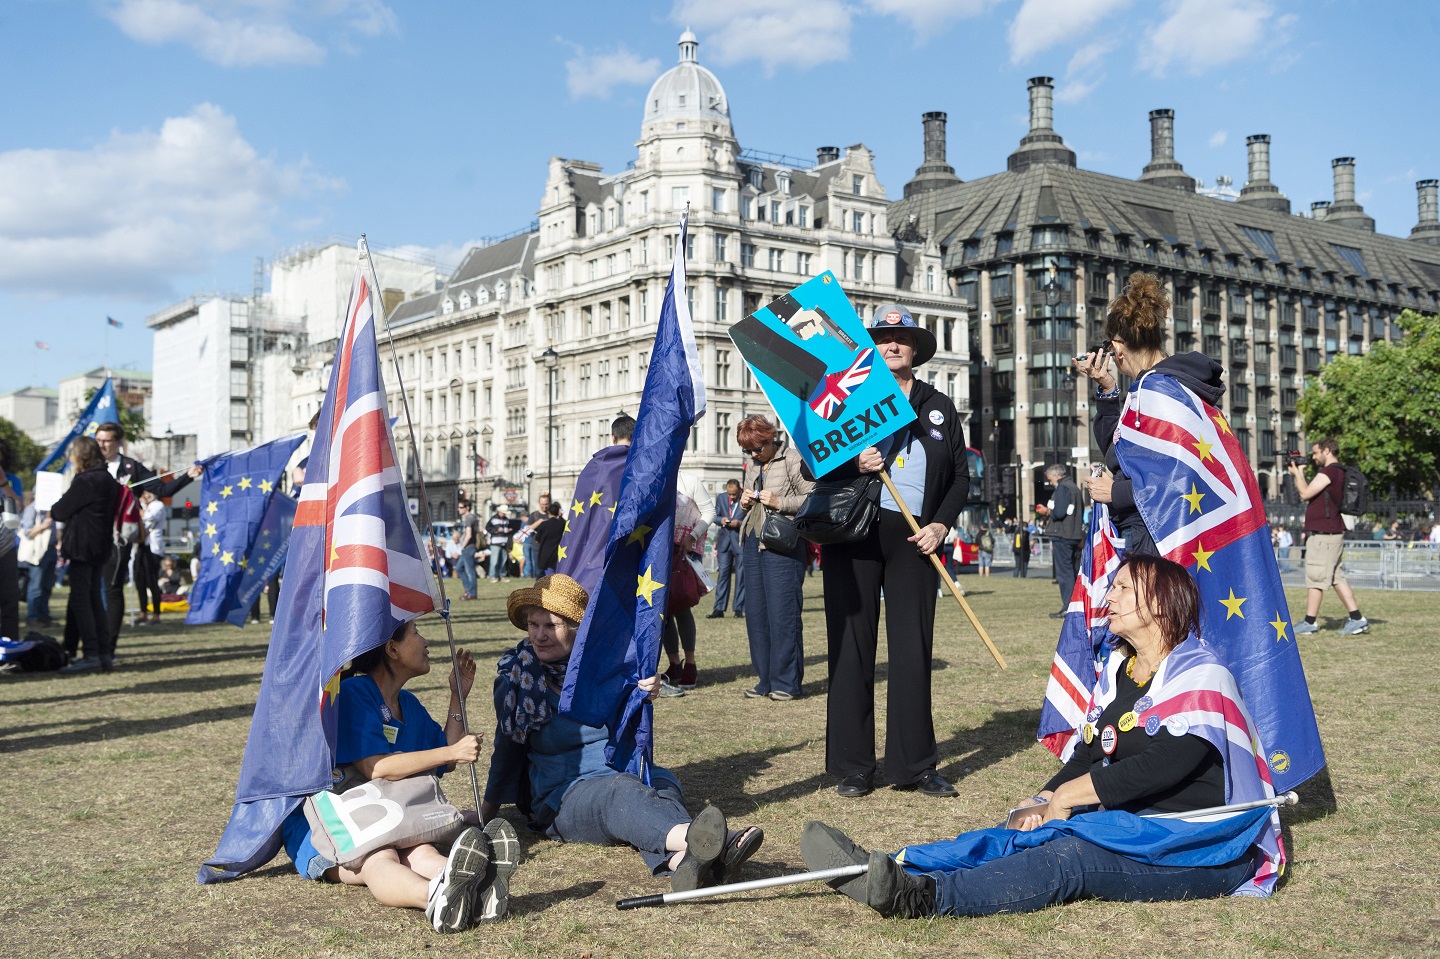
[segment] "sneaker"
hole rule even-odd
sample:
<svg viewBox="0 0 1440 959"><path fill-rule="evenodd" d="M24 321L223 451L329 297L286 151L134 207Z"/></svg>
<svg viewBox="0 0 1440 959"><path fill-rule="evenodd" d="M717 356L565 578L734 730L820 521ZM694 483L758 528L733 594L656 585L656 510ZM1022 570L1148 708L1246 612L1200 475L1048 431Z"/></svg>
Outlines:
<svg viewBox="0 0 1440 959"><path fill-rule="evenodd" d="M58 671L63 674L77 674L96 670L100 668L100 661L98 657L84 657L73 661Z"/></svg>
<svg viewBox="0 0 1440 959"><path fill-rule="evenodd" d="M779 690L774 690L769 694L769 698L773 701L782 702L788 702L800 698L799 694L794 694Z"/></svg>
<svg viewBox="0 0 1440 959"><path fill-rule="evenodd" d="M1320 627L1316 624L1307 622L1303 620L1292 625L1293 632L1297 635L1320 633Z"/></svg>
<svg viewBox="0 0 1440 959"><path fill-rule="evenodd" d="M896 861L882 851L872 851L869 856L869 870L866 876L866 904L884 916L900 916L906 918L918 918L935 915L936 909L935 886L929 877L911 875Z"/></svg>
<svg viewBox="0 0 1440 959"><path fill-rule="evenodd" d="M1369 628L1368 620L1363 617L1357 620L1349 618L1341 630L1342 635L1357 635L1367 632Z"/></svg>
<svg viewBox="0 0 1440 959"><path fill-rule="evenodd" d="M508 910L508 881L520 863L522 855L516 832L507 820L496 816L485 826L484 831L490 842L490 858L486 876L486 884L480 893L478 921L484 922L497 920L504 917Z"/></svg>
<svg viewBox="0 0 1440 959"><path fill-rule="evenodd" d="M489 839L479 828L471 826L465 829L454 842L443 871L431 881L426 914L436 932L449 933L463 931L471 926L478 886L486 876L489 865Z"/></svg>
<svg viewBox="0 0 1440 959"><path fill-rule="evenodd" d="M678 685L681 689L690 690L696 687L698 679L698 669L694 663L685 663L681 669Z"/></svg>
<svg viewBox="0 0 1440 959"><path fill-rule="evenodd" d="M756 687L745 690L743 694L746 699L764 699L769 697L769 693L761 691L757 685Z"/></svg>
<svg viewBox="0 0 1440 959"><path fill-rule="evenodd" d="M713 865L724 853L728 833L724 815L717 807L708 806L690 823L686 836L686 849L681 861L673 872L671 879L672 891L686 891L700 888L713 878Z"/></svg>
<svg viewBox="0 0 1440 959"><path fill-rule="evenodd" d="M673 685L669 682L662 679L662 683L658 698L677 698L685 696L686 691L677 686Z"/></svg>
<svg viewBox="0 0 1440 959"><path fill-rule="evenodd" d="M675 686L679 686L682 678L683 668L681 664L677 663L672 663L669 667L660 674L664 682Z"/></svg>

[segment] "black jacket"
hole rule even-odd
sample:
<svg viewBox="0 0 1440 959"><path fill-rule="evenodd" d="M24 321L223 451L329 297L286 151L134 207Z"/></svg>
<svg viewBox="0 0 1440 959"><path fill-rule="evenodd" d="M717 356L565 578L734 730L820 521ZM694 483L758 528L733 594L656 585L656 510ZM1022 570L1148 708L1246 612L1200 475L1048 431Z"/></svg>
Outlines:
<svg viewBox="0 0 1440 959"><path fill-rule="evenodd" d="M922 443L926 458L925 494L923 506L915 518L922 527L934 521L953 528L968 499L970 480L966 443L959 414L949 397L917 378L913 383L908 399L918 418L895 436L887 462L912 442ZM841 479L859 476L856 459L851 459L826 475ZM931 430L941 438L936 439Z"/></svg>
<svg viewBox="0 0 1440 959"><path fill-rule="evenodd" d="M114 520L120 488L102 465L78 474L67 491L52 507L51 518L65 524L61 542L61 552L70 560L99 565L108 560L114 548Z"/></svg>
<svg viewBox="0 0 1440 959"><path fill-rule="evenodd" d="M1106 466L1113 476L1111 516L1118 530L1125 535L1133 550L1154 553L1153 541L1136 506L1131 480L1122 471L1114 448L1114 434L1119 424L1125 397L1123 393L1119 398L1095 400L1096 415L1093 426L1094 437L1099 448L1104 452ZM1171 376L1211 406L1218 406L1225 390L1222 365L1199 351L1164 358L1142 376L1160 374Z"/></svg>
<svg viewBox="0 0 1440 959"><path fill-rule="evenodd" d="M157 476L156 472L133 458L120 453L118 457L119 463L115 478L118 483L129 485ZM134 490L136 497L145 489L151 489L160 499L168 499L193 481L186 472L182 471L167 481L151 482Z"/></svg>

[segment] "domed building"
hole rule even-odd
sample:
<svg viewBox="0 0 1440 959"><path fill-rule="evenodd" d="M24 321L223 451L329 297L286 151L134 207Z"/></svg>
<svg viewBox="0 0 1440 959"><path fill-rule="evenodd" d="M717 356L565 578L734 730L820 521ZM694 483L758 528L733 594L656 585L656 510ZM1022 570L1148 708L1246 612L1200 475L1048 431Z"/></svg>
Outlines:
<svg viewBox="0 0 1440 959"><path fill-rule="evenodd" d="M744 414L771 410L727 335L729 326L814 275L832 269L864 317L885 301L904 302L937 337L939 352L919 373L969 413L967 304L948 292L937 247L897 239L886 215L890 199L875 175L872 153L863 145L818 148L813 162L740 147L722 82L699 61L700 42L688 29L678 40L678 62L655 81L645 98L635 161L613 174L584 159L551 158L535 229L471 251L444 289L400 304L392 322L414 399L421 450L408 452L404 430L397 434L402 458L423 464L437 518L453 507L455 486L476 487L480 496L533 499L548 487L559 497L571 493L576 475L596 450L608 444L610 423L620 411L636 414L683 210L690 209L686 289L708 393L708 412L693 430L684 464L717 490L740 470L735 428ZM547 350L554 350L554 370L545 364Z"/></svg>

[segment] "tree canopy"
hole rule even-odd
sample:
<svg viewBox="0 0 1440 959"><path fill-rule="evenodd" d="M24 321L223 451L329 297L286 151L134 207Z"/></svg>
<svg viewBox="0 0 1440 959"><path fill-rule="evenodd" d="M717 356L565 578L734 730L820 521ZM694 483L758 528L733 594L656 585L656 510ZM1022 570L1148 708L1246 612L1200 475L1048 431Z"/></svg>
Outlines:
<svg viewBox="0 0 1440 959"><path fill-rule="evenodd" d="M0 439L7 443L14 455L16 470L27 490L33 488L33 471L43 457L46 449L33 440L15 424L7 419L0 417Z"/></svg>
<svg viewBox="0 0 1440 959"><path fill-rule="evenodd" d="M1337 438L1340 462L1361 468L1372 486L1372 496L1386 496L1392 484L1400 497L1423 495L1440 487L1440 317L1405 310L1397 321L1404 334L1398 342L1375 342L1364 356L1337 356L1325 365L1318 377L1309 380L1299 405L1311 443L1326 435Z"/></svg>

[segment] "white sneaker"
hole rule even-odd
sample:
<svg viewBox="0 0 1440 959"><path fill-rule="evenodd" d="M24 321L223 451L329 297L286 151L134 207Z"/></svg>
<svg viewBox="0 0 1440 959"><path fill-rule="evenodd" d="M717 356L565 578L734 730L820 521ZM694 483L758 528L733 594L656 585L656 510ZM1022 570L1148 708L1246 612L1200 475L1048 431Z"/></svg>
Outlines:
<svg viewBox="0 0 1440 959"><path fill-rule="evenodd" d="M462 931L471 925L478 884L484 880L489 867L489 841L480 829L472 826L465 829L454 842L443 871L431 881L426 914L436 932L449 933Z"/></svg>
<svg viewBox="0 0 1440 959"><path fill-rule="evenodd" d="M490 842L490 860L486 876L487 884L479 891L479 909L477 919L482 922L497 920L504 917L508 910L508 881L520 863L522 856L517 834L509 822L497 816L485 826L484 831Z"/></svg>

